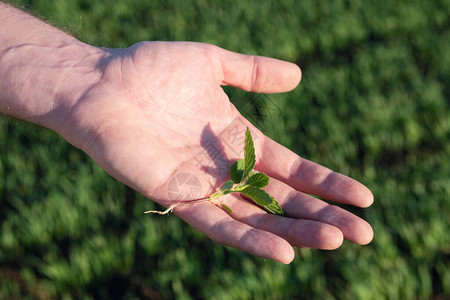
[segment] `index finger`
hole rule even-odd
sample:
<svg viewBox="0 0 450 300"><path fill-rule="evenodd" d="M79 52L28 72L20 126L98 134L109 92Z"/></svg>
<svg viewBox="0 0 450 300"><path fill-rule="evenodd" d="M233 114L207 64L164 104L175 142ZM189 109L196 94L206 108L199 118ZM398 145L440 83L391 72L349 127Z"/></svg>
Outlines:
<svg viewBox="0 0 450 300"><path fill-rule="evenodd" d="M297 190L304 193L316 195L328 200L340 203L353 205L361 207L369 207L373 202L373 196L369 189L357 181L347 176L340 174L320 165L300 157L288 149L272 140L264 136L260 145L259 158L255 168L264 173L286 183Z"/></svg>

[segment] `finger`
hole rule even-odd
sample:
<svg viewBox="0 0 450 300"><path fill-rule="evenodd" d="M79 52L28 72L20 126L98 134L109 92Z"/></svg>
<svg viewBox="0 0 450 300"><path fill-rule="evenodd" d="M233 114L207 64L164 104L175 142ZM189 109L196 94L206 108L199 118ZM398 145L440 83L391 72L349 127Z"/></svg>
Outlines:
<svg viewBox="0 0 450 300"><path fill-rule="evenodd" d="M272 178L269 185L264 189L278 201L286 215L292 218L298 218L307 219L322 223L326 223L339 229L343 234L345 239L349 240L362 245L367 244L373 239L373 231L369 223L357 216L337 206L328 204L324 201L300 192L277 180Z"/></svg>
<svg viewBox="0 0 450 300"><path fill-rule="evenodd" d="M234 86L247 91L262 93L273 93L286 92L295 88L299 83L301 79L301 70L296 64L267 57L239 54L219 48L218 47L217 56L220 66L217 77L221 84Z"/></svg>
<svg viewBox="0 0 450 300"><path fill-rule="evenodd" d="M236 200L227 199L227 204L232 210L231 216L235 219L256 228L271 232L281 237L286 240L292 245L298 247L304 247L321 249L326 250L332 250L337 248L343 243L343 233L336 227L326 223L320 222L314 220L293 218L269 214L249 200L248 201L238 196L234 196Z"/></svg>
<svg viewBox="0 0 450 300"><path fill-rule="evenodd" d="M235 220L221 209L210 203L201 203L194 205L179 206L174 210L175 214L184 220L194 228L204 233L214 241L238 249L242 250L254 255L271 259L287 264L293 260L294 256L294 252L292 246L285 240L269 232L251 227L251 226Z"/></svg>
<svg viewBox="0 0 450 300"><path fill-rule="evenodd" d="M373 196L369 189L357 181L350 178L344 175L334 172L327 168L305 159L301 158L297 155L283 146L268 138L264 137L260 143L260 147L256 168L270 176L286 183L299 191L309 194L313 194L331 201L363 207L369 207L373 202Z"/></svg>

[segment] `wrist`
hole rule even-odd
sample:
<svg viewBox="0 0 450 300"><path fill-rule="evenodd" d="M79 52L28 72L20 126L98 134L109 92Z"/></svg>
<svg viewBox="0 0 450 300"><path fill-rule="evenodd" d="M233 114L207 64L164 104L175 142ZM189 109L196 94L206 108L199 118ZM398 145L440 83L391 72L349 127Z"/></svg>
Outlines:
<svg viewBox="0 0 450 300"><path fill-rule="evenodd" d="M102 50L82 43L74 39L72 41L64 42L55 45L25 44L13 46L0 53L0 75L1 81L0 86L1 93L0 98L0 111L9 115L44 126L56 131L63 128L67 110L80 98L82 94L99 80L101 76L100 62L107 54Z"/></svg>
<svg viewBox="0 0 450 300"><path fill-rule="evenodd" d="M0 2L0 19L3 23L0 27L0 113L9 115L47 127L59 133L65 130L67 114L71 107L86 91L100 80L102 74L100 64L109 54L100 48L93 47L83 43L61 31L12 7Z"/></svg>

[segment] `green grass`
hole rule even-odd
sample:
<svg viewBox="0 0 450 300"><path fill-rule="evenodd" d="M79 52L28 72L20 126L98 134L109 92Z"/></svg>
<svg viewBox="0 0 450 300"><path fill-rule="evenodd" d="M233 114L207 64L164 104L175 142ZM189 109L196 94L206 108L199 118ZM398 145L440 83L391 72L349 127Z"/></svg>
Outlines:
<svg viewBox="0 0 450 300"><path fill-rule="evenodd" d="M303 83L295 90L288 94L261 96L226 87L226 91L235 105L263 131L302 156L360 180L373 191L376 203L369 209L348 208L370 221L376 234L369 246L359 246L346 242L336 251L299 249L293 263L287 266L257 258L239 251L218 245L173 216L163 217L144 215L144 211L154 208L154 204L105 174L85 155L48 130L3 116L0 122L0 298L50 299L54 298L253 299L444 299L450 297L450 42L450 1L208 1L123 1L51 0L15 2L88 43L110 47L125 47L142 40L187 40L212 43L230 50L279 58L299 63L303 71Z"/></svg>

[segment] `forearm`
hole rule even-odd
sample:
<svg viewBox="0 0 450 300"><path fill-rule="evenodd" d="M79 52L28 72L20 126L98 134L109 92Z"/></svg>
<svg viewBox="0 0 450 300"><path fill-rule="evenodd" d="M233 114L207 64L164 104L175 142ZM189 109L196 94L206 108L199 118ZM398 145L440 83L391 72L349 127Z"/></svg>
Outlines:
<svg viewBox="0 0 450 300"><path fill-rule="evenodd" d="M105 54L102 50L85 44L65 33L19 10L0 2L0 113L6 114L45 126L58 131L65 126L66 113L70 108L82 95L86 91L100 79L101 75L99 64Z"/></svg>

